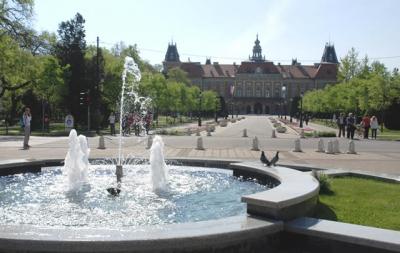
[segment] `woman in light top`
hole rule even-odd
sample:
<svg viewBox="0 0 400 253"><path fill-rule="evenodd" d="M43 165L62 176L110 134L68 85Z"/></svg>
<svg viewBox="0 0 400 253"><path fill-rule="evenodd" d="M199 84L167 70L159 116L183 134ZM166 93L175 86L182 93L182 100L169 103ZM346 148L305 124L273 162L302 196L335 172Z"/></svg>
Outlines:
<svg viewBox="0 0 400 253"><path fill-rule="evenodd" d="M376 139L377 135L377 132L379 125L378 121L376 116L372 116L371 119L370 125L372 134L372 139Z"/></svg>

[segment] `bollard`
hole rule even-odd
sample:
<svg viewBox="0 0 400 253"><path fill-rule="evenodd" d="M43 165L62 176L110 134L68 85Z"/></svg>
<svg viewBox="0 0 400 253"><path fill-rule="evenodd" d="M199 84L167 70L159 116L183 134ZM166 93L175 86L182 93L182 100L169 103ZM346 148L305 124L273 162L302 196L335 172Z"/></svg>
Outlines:
<svg viewBox="0 0 400 253"><path fill-rule="evenodd" d="M294 142L294 148L293 152L302 152L300 139L296 139Z"/></svg>
<svg viewBox="0 0 400 253"><path fill-rule="evenodd" d="M243 129L243 133L242 137L248 137L247 133L247 129Z"/></svg>
<svg viewBox="0 0 400 253"><path fill-rule="evenodd" d="M327 154L334 154L334 145L332 140L329 140L327 144L327 148L325 152Z"/></svg>
<svg viewBox="0 0 400 253"><path fill-rule="evenodd" d="M200 129L197 129L196 132L196 136L200 136Z"/></svg>
<svg viewBox="0 0 400 253"><path fill-rule="evenodd" d="M195 149L200 150L204 150L203 141L202 137L198 137L197 140L197 148Z"/></svg>
<svg viewBox="0 0 400 253"><path fill-rule="evenodd" d="M101 135L99 138L99 142L98 149L106 149L105 144L104 136Z"/></svg>
<svg viewBox="0 0 400 253"><path fill-rule="evenodd" d="M322 138L320 138L318 142L318 147L317 152L325 152L324 142Z"/></svg>
<svg viewBox="0 0 400 253"><path fill-rule="evenodd" d="M252 148L251 150L255 151L259 151L259 145L258 138L255 136L253 139L253 143Z"/></svg>
<svg viewBox="0 0 400 253"><path fill-rule="evenodd" d="M347 153L348 154L357 154L355 150L355 142L352 140L350 140L349 143L349 147Z"/></svg>
<svg viewBox="0 0 400 253"><path fill-rule="evenodd" d="M277 136L276 135L276 131L274 128L272 131L271 138L276 138Z"/></svg>
<svg viewBox="0 0 400 253"><path fill-rule="evenodd" d="M207 136L213 136L211 134L211 130L209 126L207 126Z"/></svg>
<svg viewBox="0 0 400 253"><path fill-rule="evenodd" d="M340 150L339 146L339 142L338 139L335 139L333 142L333 152L336 153L341 153Z"/></svg>
<svg viewBox="0 0 400 253"><path fill-rule="evenodd" d="M150 149L152 145L153 141L153 137L149 135L148 136L146 149Z"/></svg>
<svg viewBox="0 0 400 253"><path fill-rule="evenodd" d="M300 136L300 138L305 138L304 129L301 129Z"/></svg>

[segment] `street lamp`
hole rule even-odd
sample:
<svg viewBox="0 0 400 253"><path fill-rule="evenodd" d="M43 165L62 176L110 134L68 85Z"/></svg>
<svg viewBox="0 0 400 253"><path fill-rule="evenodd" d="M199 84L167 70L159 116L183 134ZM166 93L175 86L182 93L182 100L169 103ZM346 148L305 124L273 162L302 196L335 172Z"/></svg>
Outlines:
<svg viewBox="0 0 400 253"><path fill-rule="evenodd" d="M200 91L199 95L199 99L198 114L198 126L201 127L202 123L201 118L201 114L202 98L202 91Z"/></svg>
<svg viewBox="0 0 400 253"><path fill-rule="evenodd" d="M283 112L284 115L286 120L286 113L284 109L285 107L286 91L286 86L282 86L282 100L283 100L281 108L282 107L283 107L281 111L281 116Z"/></svg>
<svg viewBox="0 0 400 253"><path fill-rule="evenodd" d="M293 102L293 98L290 98L290 109L289 107L290 111L290 123L292 123L292 110Z"/></svg>
<svg viewBox="0 0 400 253"><path fill-rule="evenodd" d="M303 128L303 113L302 109L303 103L303 98L304 94L305 93L301 92L300 97L300 126L299 124L300 128Z"/></svg>

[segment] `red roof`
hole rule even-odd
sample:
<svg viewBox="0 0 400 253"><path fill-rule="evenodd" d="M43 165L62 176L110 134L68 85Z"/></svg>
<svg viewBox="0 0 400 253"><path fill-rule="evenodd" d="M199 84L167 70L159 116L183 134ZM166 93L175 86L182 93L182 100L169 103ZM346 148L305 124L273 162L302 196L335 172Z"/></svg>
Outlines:
<svg viewBox="0 0 400 253"><path fill-rule="evenodd" d="M232 78L239 74L256 73L260 70L259 74L281 74L284 79L336 79L338 67L337 64L327 63L323 63L312 65L303 65L299 64L289 65L276 65L272 62L242 62L241 65L231 64L220 64L216 63L203 65L197 62L185 62L180 64L180 68L188 73L188 78Z"/></svg>
<svg viewBox="0 0 400 253"><path fill-rule="evenodd" d="M257 73L255 72L259 69L261 74L278 74L280 73L276 66L275 66L273 62L242 62L238 69L238 73L242 74L247 73Z"/></svg>

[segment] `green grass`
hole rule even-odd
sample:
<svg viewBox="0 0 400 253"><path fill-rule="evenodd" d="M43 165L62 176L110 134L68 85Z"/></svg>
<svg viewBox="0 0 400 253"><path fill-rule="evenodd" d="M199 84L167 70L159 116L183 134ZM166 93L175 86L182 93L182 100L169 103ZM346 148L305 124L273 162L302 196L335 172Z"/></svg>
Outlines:
<svg viewBox="0 0 400 253"><path fill-rule="evenodd" d="M314 217L336 221L376 227L396 230L400 230L400 184L384 182L379 180L351 177L342 177L338 178L332 178L330 181L332 193L326 194L320 194L319 201Z"/></svg>

